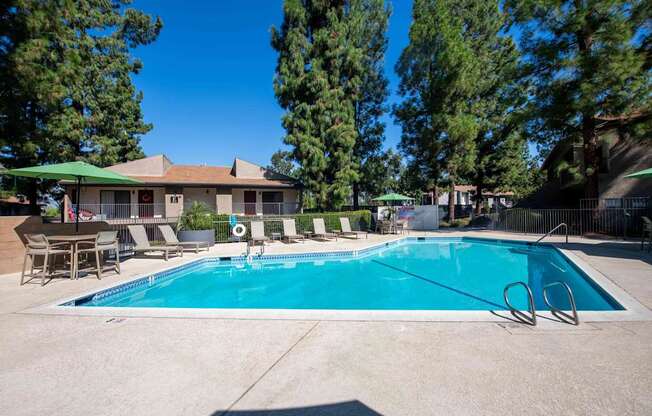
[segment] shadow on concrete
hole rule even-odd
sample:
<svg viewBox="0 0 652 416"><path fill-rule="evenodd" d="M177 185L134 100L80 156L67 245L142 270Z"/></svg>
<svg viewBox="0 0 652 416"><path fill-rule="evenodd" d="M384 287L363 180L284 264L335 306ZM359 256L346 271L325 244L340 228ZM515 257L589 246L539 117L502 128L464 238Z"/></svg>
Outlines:
<svg viewBox="0 0 652 416"><path fill-rule="evenodd" d="M324 416L382 416L382 414L370 408L360 401L352 400L353 401L312 406L290 408L259 410L220 410L211 414L211 416L302 416L306 415L311 416L315 415Z"/></svg>
<svg viewBox="0 0 652 416"><path fill-rule="evenodd" d="M640 260L652 265L652 253L648 251L646 245L645 250L641 250L640 243L622 241L615 242L587 243L571 242L567 244L555 244L560 248L575 251L579 251L590 256L610 258L619 258L633 260Z"/></svg>

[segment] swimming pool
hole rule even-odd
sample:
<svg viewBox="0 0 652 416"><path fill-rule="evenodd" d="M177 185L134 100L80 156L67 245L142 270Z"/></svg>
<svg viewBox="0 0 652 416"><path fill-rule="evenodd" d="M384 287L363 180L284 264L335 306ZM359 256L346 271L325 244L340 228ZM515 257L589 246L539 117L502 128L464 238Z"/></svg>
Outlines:
<svg viewBox="0 0 652 416"><path fill-rule="evenodd" d="M578 310L605 311L624 309L618 303L554 247L545 245L537 246L519 242L466 238L436 238L408 238L360 252L268 256L248 262L241 258L204 259L167 272L150 276L68 302L63 306L98 307L166 308L298 309L349 310L504 310L503 289L509 283L522 280L532 288L537 310L548 310L542 298L542 286L557 281L566 282L573 290ZM553 290L549 292L552 303L563 309L569 309L565 292ZM525 291L515 289L510 297L515 307L527 309Z"/></svg>

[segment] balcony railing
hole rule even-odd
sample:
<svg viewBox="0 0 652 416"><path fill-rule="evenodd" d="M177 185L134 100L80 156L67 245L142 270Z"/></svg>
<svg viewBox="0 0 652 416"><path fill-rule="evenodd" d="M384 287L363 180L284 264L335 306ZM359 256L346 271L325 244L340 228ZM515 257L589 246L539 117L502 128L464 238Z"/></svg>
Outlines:
<svg viewBox="0 0 652 416"><path fill-rule="evenodd" d="M232 211L234 214L247 215L285 215L298 213L300 210L299 204L295 202L287 203L289 202L273 203L268 203L259 202L255 203L232 203Z"/></svg>
<svg viewBox="0 0 652 416"><path fill-rule="evenodd" d="M87 222L120 219L132 219L161 218L165 218L165 204L161 203L141 204L79 204L79 222ZM72 204L65 217L65 222L75 222L76 205Z"/></svg>

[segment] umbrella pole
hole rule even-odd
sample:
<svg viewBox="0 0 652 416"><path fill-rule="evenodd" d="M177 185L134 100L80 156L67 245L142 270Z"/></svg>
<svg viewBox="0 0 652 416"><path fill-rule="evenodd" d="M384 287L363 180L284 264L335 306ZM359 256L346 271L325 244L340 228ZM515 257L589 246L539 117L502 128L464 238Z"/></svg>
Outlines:
<svg viewBox="0 0 652 416"><path fill-rule="evenodd" d="M75 232L78 233L79 229L79 212L80 198L81 178L79 175L77 178L76 200L75 217L76 217Z"/></svg>

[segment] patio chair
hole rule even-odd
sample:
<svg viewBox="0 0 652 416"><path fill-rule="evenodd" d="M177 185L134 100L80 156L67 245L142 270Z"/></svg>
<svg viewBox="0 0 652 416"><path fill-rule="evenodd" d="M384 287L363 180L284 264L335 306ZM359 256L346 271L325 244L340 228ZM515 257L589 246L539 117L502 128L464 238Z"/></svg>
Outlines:
<svg viewBox="0 0 652 416"><path fill-rule="evenodd" d="M120 274L120 265L118 235L118 231L102 231L97 234L95 241L81 241L77 242L75 251L74 260L75 277L78 277L79 269L79 256L81 255L94 253L96 266L95 270L97 274L98 279L101 279L103 270L102 262L103 258L103 253L106 251L114 251L115 255L114 268L117 273Z"/></svg>
<svg viewBox="0 0 652 416"><path fill-rule="evenodd" d="M147 236L146 231L143 225L128 225L128 230L135 243L133 249L134 253L159 252L163 252L165 260L167 261L169 257L169 253L172 252L182 257L183 255L183 250L181 246L163 245L151 245Z"/></svg>
<svg viewBox="0 0 652 416"><path fill-rule="evenodd" d="M652 251L652 220L646 216L642 216L643 226L641 241L641 250L643 250L645 245L645 240L647 236L648 242L647 240L648 246L648 251Z"/></svg>
<svg viewBox="0 0 652 416"><path fill-rule="evenodd" d="M351 229L350 221L348 217L339 217L341 228L339 234L342 236L355 236L357 240L361 234L368 238L368 232L364 231L359 231Z"/></svg>
<svg viewBox="0 0 652 416"><path fill-rule="evenodd" d="M314 231L313 236L317 238L327 239L330 238L334 238L337 242L337 234L326 231L325 223L323 218L313 218L313 223Z"/></svg>
<svg viewBox="0 0 652 416"><path fill-rule="evenodd" d="M269 241L269 237L265 236L264 231L264 221L251 221L250 226L251 238L250 236L249 243L251 245L255 245L256 242L261 242L264 246L264 242Z"/></svg>
<svg viewBox="0 0 652 416"><path fill-rule="evenodd" d="M196 254L201 249L206 249L207 251L210 249L208 241L196 241L180 242L177 237L174 231L168 223L163 225L159 225L158 227L161 232L166 243L166 245L175 246L180 246L183 248L187 248L194 249Z"/></svg>
<svg viewBox="0 0 652 416"><path fill-rule="evenodd" d="M34 273L36 256L43 256L43 262L41 271L39 273L41 277L41 286L45 285L45 279L49 271L53 271L56 258L57 255L66 255L70 256L70 278L72 279L74 275L74 263L72 258L73 254L72 245L66 242L51 244L44 234L25 234L27 242L21 277L20 285L26 284L25 277L26 277L25 270L28 257L30 258L31 268L28 277L30 277L29 281L36 277ZM50 267L50 261L54 264Z"/></svg>
<svg viewBox="0 0 652 416"><path fill-rule="evenodd" d="M289 242L299 240L305 243L305 235L299 235L296 231L296 224L294 219L284 219L283 222L283 239Z"/></svg>

